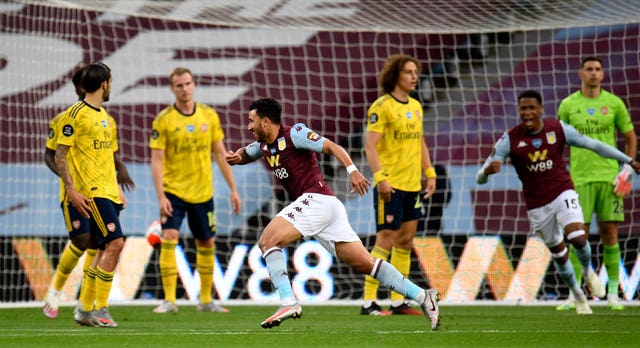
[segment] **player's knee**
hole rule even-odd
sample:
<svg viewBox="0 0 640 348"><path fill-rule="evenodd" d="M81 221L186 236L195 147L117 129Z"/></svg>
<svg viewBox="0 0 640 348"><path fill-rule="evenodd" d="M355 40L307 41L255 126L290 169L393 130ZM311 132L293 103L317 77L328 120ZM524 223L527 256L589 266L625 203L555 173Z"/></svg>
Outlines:
<svg viewBox="0 0 640 348"><path fill-rule="evenodd" d="M263 233L259 239L258 241L258 245L260 249L263 253L272 248L278 246L278 244L276 240L267 234Z"/></svg>
<svg viewBox="0 0 640 348"><path fill-rule="evenodd" d="M89 233L83 233L85 234L77 235L71 238L71 243L77 248L82 251L85 251L90 245L91 238Z"/></svg>
<svg viewBox="0 0 640 348"><path fill-rule="evenodd" d="M567 234L567 239L575 248L579 249L583 247L584 247L587 242L587 239L586 234L584 230L576 230L578 231L569 232L571 233Z"/></svg>
<svg viewBox="0 0 640 348"><path fill-rule="evenodd" d="M105 252L107 252L118 255L123 248L124 246L124 238L120 237L110 241L106 244Z"/></svg>

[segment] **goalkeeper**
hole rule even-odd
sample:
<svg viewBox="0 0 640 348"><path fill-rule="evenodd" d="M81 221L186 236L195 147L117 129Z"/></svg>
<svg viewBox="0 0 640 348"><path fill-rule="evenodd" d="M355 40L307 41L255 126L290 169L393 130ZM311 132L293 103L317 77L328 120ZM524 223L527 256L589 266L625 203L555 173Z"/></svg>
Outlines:
<svg viewBox="0 0 640 348"><path fill-rule="evenodd" d="M579 148L571 148L570 157L570 174L579 195L585 221L585 229L588 233L592 217L595 212L598 222L598 232L603 242L603 261L608 277L608 309L619 310L625 309L618 299L619 283L619 264L622 257L618 240L618 222L624 221L623 197L631 191L631 175L633 171L627 164L620 169L617 161L601 157L590 151ZM596 57L587 57L582 60L578 76L582 81L581 89L573 93L561 102L558 112L559 119L573 126L582 134L616 147L616 128L623 134L626 154L635 160L637 152L637 140L633 125L626 107L620 98L601 88L604 73L601 60ZM568 304L559 305L558 310L568 310L573 308L573 299L569 298ZM572 249L570 260L579 271L580 266Z"/></svg>
<svg viewBox="0 0 640 348"><path fill-rule="evenodd" d="M588 149L599 155L624 163L628 163L636 172L640 174L640 164L615 148L584 136L571 126L555 119L541 119L542 108L542 98L538 92L530 90L521 93L518 97L518 108L521 124L504 133L495 146L493 152L487 159L477 175L477 184L486 184L488 175L498 173L506 157L510 157L512 163L522 183L528 217L533 231L540 235L549 249L557 272L569 288L575 299L575 307L578 314L592 314L585 294L577 281L574 268L568 260L568 250L565 244L565 237L574 248L581 263L586 282L590 290L598 296L604 296L604 287L593 270L588 267L591 259L591 249L584 229L583 218L578 196L575 190L563 158L565 144Z"/></svg>

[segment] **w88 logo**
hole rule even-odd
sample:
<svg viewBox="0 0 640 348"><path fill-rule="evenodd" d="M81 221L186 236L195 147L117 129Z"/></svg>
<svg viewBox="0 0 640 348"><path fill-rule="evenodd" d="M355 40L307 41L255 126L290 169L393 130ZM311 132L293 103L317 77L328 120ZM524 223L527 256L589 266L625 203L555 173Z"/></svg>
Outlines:
<svg viewBox="0 0 640 348"><path fill-rule="evenodd" d="M281 180L284 179L288 178L288 173L286 170L286 168L277 168L273 170L273 171L276 177Z"/></svg>

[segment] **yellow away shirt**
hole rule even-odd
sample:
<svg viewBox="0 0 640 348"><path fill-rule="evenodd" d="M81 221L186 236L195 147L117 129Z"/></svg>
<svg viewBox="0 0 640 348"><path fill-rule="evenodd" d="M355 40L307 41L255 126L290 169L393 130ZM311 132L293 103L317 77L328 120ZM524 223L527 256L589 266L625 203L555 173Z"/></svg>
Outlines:
<svg viewBox="0 0 640 348"><path fill-rule="evenodd" d="M387 180L393 188L405 191L417 192L421 190L422 164L422 149L421 144L423 133L423 110L421 105L416 99L409 97L408 102L404 103L398 101L389 94L385 94L377 99L369 108L368 113L367 131L379 133L383 135L377 145L377 149L383 172L387 174Z"/></svg>
<svg viewBox="0 0 640 348"><path fill-rule="evenodd" d="M225 137L221 127L219 116L214 109L204 104L196 103L195 110L192 115L185 115L181 113L172 105L161 111L152 123L152 131L149 148L164 150L163 167L163 181L164 191L175 195L189 203L201 203L213 197L212 149L213 143L221 140Z"/></svg>
<svg viewBox="0 0 640 348"><path fill-rule="evenodd" d="M121 204L114 161L114 154L118 149L117 129L115 121L103 108L96 109L83 101L79 101L70 107L59 121L58 129L57 144L70 146L67 158L72 179L76 190L90 198L97 197L109 199L116 203Z"/></svg>

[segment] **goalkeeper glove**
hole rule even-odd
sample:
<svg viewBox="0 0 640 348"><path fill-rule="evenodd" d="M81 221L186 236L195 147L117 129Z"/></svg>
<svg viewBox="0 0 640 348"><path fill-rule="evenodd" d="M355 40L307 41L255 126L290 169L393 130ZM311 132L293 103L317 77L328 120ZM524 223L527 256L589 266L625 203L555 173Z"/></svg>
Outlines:
<svg viewBox="0 0 640 348"><path fill-rule="evenodd" d="M621 170L616 177L612 183L614 186L614 191L617 196L622 197L626 196L631 192L632 186L632 176L634 169L628 164L624 164Z"/></svg>

